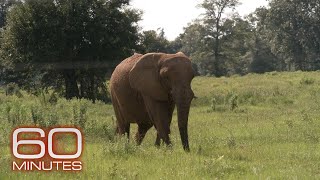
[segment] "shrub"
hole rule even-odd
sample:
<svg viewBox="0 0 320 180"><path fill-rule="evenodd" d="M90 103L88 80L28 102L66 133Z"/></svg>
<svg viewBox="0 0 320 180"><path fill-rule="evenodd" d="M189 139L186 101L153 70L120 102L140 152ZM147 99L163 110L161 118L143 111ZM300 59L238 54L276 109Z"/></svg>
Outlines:
<svg viewBox="0 0 320 180"><path fill-rule="evenodd" d="M300 80L300 84L303 85L310 85L314 84L315 80L316 79L304 77Z"/></svg>
<svg viewBox="0 0 320 180"><path fill-rule="evenodd" d="M48 102L52 105L53 105L57 104L58 100L58 99L57 95L53 92L50 96Z"/></svg>
<svg viewBox="0 0 320 180"><path fill-rule="evenodd" d="M31 114L32 120L35 125L40 125L42 127L46 127L46 124L44 120L44 113L42 109L40 108L42 107L36 106L32 106L31 109Z"/></svg>
<svg viewBox="0 0 320 180"><path fill-rule="evenodd" d="M7 121L13 126L26 124L27 122L27 110L26 106L19 101L20 100L14 99L13 100L13 101L7 104L5 114L6 112Z"/></svg>
<svg viewBox="0 0 320 180"><path fill-rule="evenodd" d="M79 126L83 129L85 129L85 125L87 121L87 117L88 101L83 99L79 99L81 100L74 100L75 102L73 104L73 120L72 124Z"/></svg>
<svg viewBox="0 0 320 180"><path fill-rule="evenodd" d="M15 95L20 98L23 97L22 92L21 94L20 89L17 84L13 83L9 83L6 87L6 90L5 91L7 96L10 95Z"/></svg>

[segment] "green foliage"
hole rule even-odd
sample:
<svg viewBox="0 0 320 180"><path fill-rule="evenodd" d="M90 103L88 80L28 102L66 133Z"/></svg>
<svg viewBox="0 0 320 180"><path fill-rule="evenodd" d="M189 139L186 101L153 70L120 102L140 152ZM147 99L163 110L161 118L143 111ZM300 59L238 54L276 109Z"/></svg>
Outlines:
<svg viewBox="0 0 320 180"><path fill-rule="evenodd" d="M233 9L238 5L238 1L212 0L205 0L199 6L205 10L204 16L185 27L184 32L172 43L179 44L181 51L186 52L197 65L201 75L230 76L234 74L238 74L243 75L252 72L257 73L261 73L274 71L315 70L319 69L319 38L319 2L310 0L298 1L299 0L288 1L274 0L270 1L270 7L258 7L255 12L244 18L239 17L236 13L232 14L225 14L226 9Z"/></svg>
<svg viewBox="0 0 320 180"><path fill-rule="evenodd" d="M128 142L128 140L126 136L120 136L119 138L118 136L115 142L109 142L105 144L104 151L107 154L111 154L115 156L122 157L126 156L128 157L134 155L138 148L137 147L133 142Z"/></svg>
<svg viewBox="0 0 320 180"><path fill-rule="evenodd" d="M113 122L113 124L104 124L102 127L103 131L102 129L103 133L103 138L104 136L106 140L112 142L114 141L116 129L114 117L113 115L112 118L111 118Z"/></svg>
<svg viewBox="0 0 320 180"><path fill-rule="evenodd" d="M221 55L222 55L221 51L223 43L221 39L227 34L230 33L230 32L227 25L228 23L228 19L226 19L222 18L222 16L226 10L230 9L233 10L236 6L240 4L238 0L204 0L200 5L205 11L205 16L203 20L203 22L206 28L207 32L206 36L210 38L212 42L213 46L212 48L214 56L213 67L213 73L214 75L219 77L225 75L224 68L225 63L222 59Z"/></svg>
<svg viewBox="0 0 320 180"><path fill-rule="evenodd" d="M44 109L43 111L42 107L36 106L37 105L31 107L31 117L34 124L35 125L39 125L41 127L46 127L45 121L44 118L45 118L44 115Z"/></svg>
<svg viewBox="0 0 320 180"><path fill-rule="evenodd" d="M12 127L20 125L23 125L27 123L27 107L23 104L19 98L13 97L11 101L6 103L5 110L5 115L7 119L7 121Z"/></svg>
<svg viewBox="0 0 320 180"><path fill-rule="evenodd" d="M223 28L223 31L227 33L221 39L221 54L223 54L223 58L225 62L224 68L225 74L229 75L238 74L243 75L248 73L248 67L252 59L252 49L253 43L254 29L251 24L247 21L240 18L240 17L235 16L230 19L226 20L221 28Z"/></svg>
<svg viewBox="0 0 320 180"><path fill-rule="evenodd" d="M1 0L0 3L0 28L3 28L5 26L6 22L6 17L9 9L14 5L19 3L21 1L19 0Z"/></svg>
<svg viewBox="0 0 320 180"><path fill-rule="evenodd" d="M214 1L204 1L200 6L206 10L204 18L195 21L187 26L184 31L175 41L181 43L181 51L186 53L197 65L201 75L213 75L217 76L239 74L243 75L249 72L249 67L254 57L253 48L254 44L255 26L251 24L248 20L240 18L239 15L235 14L226 18L220 18L226 9L233 9L238 3L238 1Z"/></svg>
<svg viewBox="0 0 320 180"><path fill-rule="evenodd" d="M303 77L300 82L301 85L310 85L314 84L315 80L316 79L312 78Z"/></svg>
<svg viewBox="0 0 320 180"><path fill-rule="evenodd" d="M138 32L136 23L140 18L140 12L134 9L128 7L129 1L97 0L88 1L84 0L70 0L66 1L46 0L27 0L13 7L8 14L7 23L2 34L1 56L3 60L5 76L7 81L15 81L29 89L37 89L47 87L52 87L59 90L63 87L65 90L65 96L68 100L74 97L90 99L94 101L98 98L107 102L108 98L102 89L106 87L104 85L106 75L115 64L124 58L130 55L137 46L138 36Z"/></svg>
<svg viewBox="0 0 320 180"><path fill-rule="evenodd" d="M270 3L270 7L266 12L264 26L267 32L267 37L271 43L271 47L273 52L287 61L289 71L290 70L314 70L319 68L318 62L319 50L319 30L318 26L319 18L319 1L304 0L302 1L298 0L288 1L272 0Z"/></svg>
<svg viewBox="0 0 320 180"><path fill-rule="evenodd" d="M189 56L192 61L192 62L196 64L198 68L198 70L201 75L212 74L213 66L212 61L213 63L213 53L211 47L211 42L207 37L206 39L207 31L203 25L199 22L195 21L195 22L184 28L184 33L180 34L180 36L173 42L178 42L182 45L180 51L184 52L185 54Z"/></svg>
<svg viewBox="0 0 320 180"><path fill-rule="evenodd" d="M49 103L53 105L57 103L58 102L58 98L57 94L53 92L50 96L48 100Z"/></svg>
<svg viewBox="0 0 320 180"><path fill-rule="evenodd" d="M237 103L238 99L238 96L236 94L232 94L229 99L230 109L231 110L233 111L234 110L238 107L238 101Z"/></svg>
<svg viewBox="0 0 320 180"><path fill-rule="evenodd" d="M5 91L7 96L8 95L15 95L20 98L23 97L22 92L21 94L20 89L17 84L13 83L9 83L10 84L7 84Z"/></svg>
<svg viewBox="0 0 320 180"><path fill-rule="evenodd" d="M170 48L170 44L168 40L166 38L163 29L158 29L158 32L153 30L145 31L142 32L140 39L141 49L141 53L146 54L144 53L156 52L171 53L175 53L177 52L172 52Z"/></svg>
<svg viewBox="0 0 320 180"><path fill-rule="evenodd" d="M85 125L87 121L87 111L88 105L86 100L80 100L78 101L74 101L73 106L72 113L73 111L73 118L72 123L76 126L78 126L82 128L83 129L85 129Z"/></svg>

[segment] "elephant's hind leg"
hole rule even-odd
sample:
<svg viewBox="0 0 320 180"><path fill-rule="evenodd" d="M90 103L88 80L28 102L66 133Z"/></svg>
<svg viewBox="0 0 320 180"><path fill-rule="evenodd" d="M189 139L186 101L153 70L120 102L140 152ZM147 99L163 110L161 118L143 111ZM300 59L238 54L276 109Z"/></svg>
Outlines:
<svg viewBox="0 0 320 180"><path fill-rule="evenodd" d="M126 123L126 124L117 125L117 134L121 135L125 135L126 134L128 139L129 139L130 131L130 123Z"/></svg>
<svg viewBox="0 0 320 180"><path fill-rule="evenodd" d="M161 141L159 134L157 133L156 141L155 142L155 146L160 147L160 142L161 144L160 139Z"/></svg>
<svg viewBox="0 0 320 180"><path fill-rule="evenodd" d="M116 130L116 134L121 135L125 135L126 133L129 140L130 130L130 123L127 122L124 117L122 112L121 111L119 105L119 101L118 103L117 98L112 95L112 99L114 107L115 114L116 116L116 123L117 125Z"/></svg>
<svg viewBox="0 0 320 180"><path fill-rule="evenodd" d="M156 101L148 97L144 97L144 99L149 116L151 120L154 124L157 130L158 137L157 138L156 144L159 144L160 141L157 140L162 139L167 145L171 145L171 142L169 137L170 131L170 125L171 119L170 114L170 110L168 102L164 102Z"/></svg>
<svg viewBox="0 0 320 180"><path fill-rule="evenodd" d="M142 142L147 132L153 125L150 123L144 123L142 124L138 124L138 132L136 134L136 138L135 136L137 144L138 145L140 145Z"/></svg>

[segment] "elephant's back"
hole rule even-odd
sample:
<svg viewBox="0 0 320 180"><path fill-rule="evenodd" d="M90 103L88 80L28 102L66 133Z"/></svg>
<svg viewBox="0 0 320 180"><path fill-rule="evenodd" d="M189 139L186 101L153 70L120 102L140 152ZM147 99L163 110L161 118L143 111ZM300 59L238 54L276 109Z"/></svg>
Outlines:
<svg viewBox="0 0 320 180"><path fill-rule="evenodd" d="M129 57L124 60L118 65L117 66L112 74L110 81L110 88L111 88L118 84L119 85L124 84L122 83L127 83L128 79L128 76L131 69L139 59L142 55L143 54L139 54L135 53L135 54L130 57Z"/></svg>

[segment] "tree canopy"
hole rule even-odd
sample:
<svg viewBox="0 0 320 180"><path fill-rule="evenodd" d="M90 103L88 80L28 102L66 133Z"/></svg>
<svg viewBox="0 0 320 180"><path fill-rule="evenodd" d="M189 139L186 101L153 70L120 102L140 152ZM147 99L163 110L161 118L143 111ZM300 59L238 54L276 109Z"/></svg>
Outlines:
<svg viewBox="0 0 320 180"><path fill-rule="evenodd" d="M320 1L305 0L301 1L297 0L271 0L268 8L264 7L257 8L256 11L243 18L235 13L224 14L226 8L235 9L240 1L224 0L205 0L199 5L206 10L204 16L191 23L185 28L183 33L175 40L181 44L181 50L187 52L197 64L201 74L212 74L216 76L238 74L245 74L251 72L261 73L270 71L299 70L318 70L320 63L319 58L320 43L319 33Z"/></svg>
<svg viewBox="0 0 320 180"><path fill-rule="evenodd" d="M94 100L101 94L100 89L104 89L105 76L109 73L117 62L132 53L137 46L137 42L139 38L137 24L140 18L140 12L134 9L127 8L128 0L45 0L27 0L22 3L15 6L8 12L7 23L2 34L2 48L1 55L5 61L7 74L11 72L19 71L21 83L30 86L35 89L40 88L35 84L39 82L41 87L53 86L59 88L64 83L66 98L83 97Z"/></svg>

